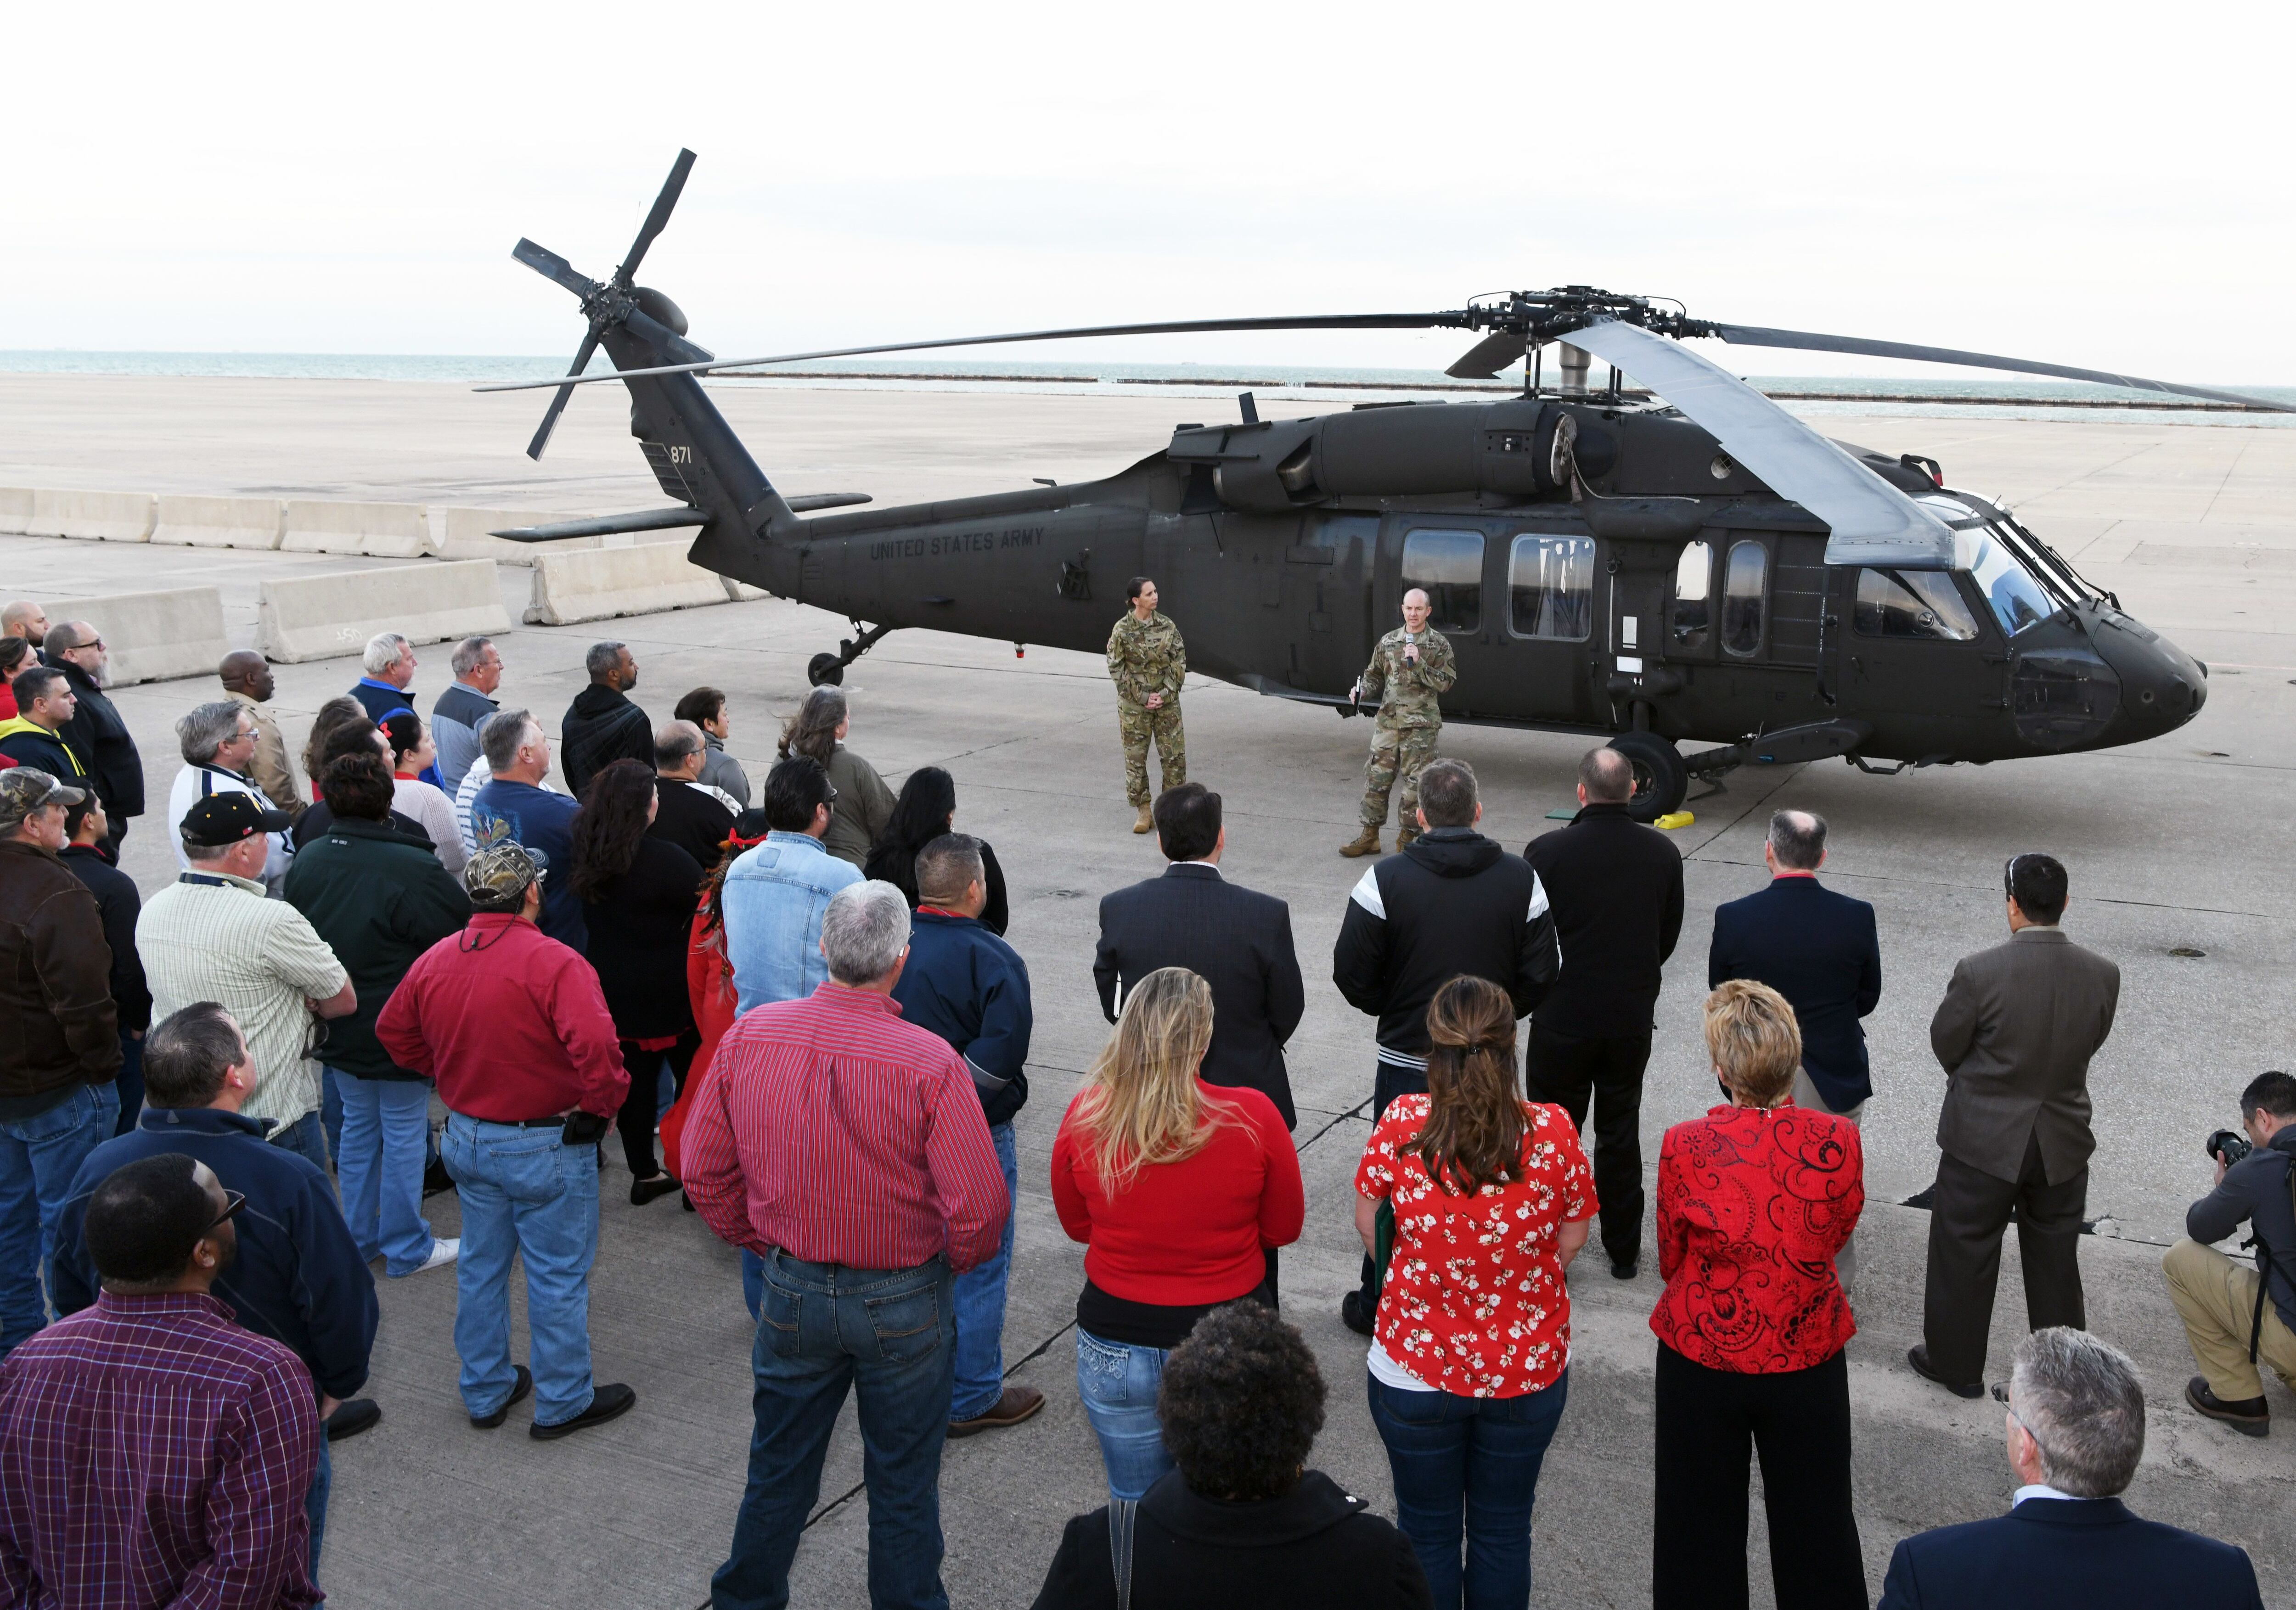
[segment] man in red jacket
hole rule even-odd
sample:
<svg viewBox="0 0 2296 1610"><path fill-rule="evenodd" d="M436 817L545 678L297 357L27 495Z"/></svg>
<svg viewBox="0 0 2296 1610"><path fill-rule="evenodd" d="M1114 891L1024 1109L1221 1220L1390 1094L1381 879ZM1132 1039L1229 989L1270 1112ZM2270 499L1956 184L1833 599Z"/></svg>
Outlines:
<svg viewBox="0 0 2296 1610"><path fill-rule="evenodd" d="M463 1219L455 1329L462 1393L472 1424L486 1430L503 1425L510 1406L536 1393L531 1437L547 1441L615 1418L635 1405L635 1390L621 1383L594 1386L587 1326L588 1278L598 1244L597 1142L627 1093L629 1080L596 975L580 955L537 928L547 863L512 840L473 854L463 871L474 913L468 928L437 943L410 968L375 1024L381 1047L401 1067L433 1077L449 1115L443 1157L460 1190ZM507 1287L512 1254L525 1262L533 1369L510 1359Z"/></svg>

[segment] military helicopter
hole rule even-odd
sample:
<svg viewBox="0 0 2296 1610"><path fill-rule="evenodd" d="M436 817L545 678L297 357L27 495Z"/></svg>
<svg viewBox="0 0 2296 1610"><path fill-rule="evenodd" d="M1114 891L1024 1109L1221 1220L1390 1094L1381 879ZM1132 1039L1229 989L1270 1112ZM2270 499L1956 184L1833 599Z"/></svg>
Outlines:
<svg viewBox="0 0 2296 1610"><path fill-rule="evenodd" d="M1349 687L1409 588L1424 588L1458 661L1446 720L1607 737L1636 766L1635 814L1645 821L1680 808L1693 779L1715 787L1730 771L1839 757L1868 772L2095 749L2152 739L2193 719L2207 699L2208 667L2136 620L1997 502L1948 488L1939 463L1831 441L1681 342L1691 338L1989 367L2255 405L2261 398L1991 355L1710 322L1656 299L1577 286L1480 298L1453 311L1185 321L1025 331L721 360L690 341L683 312L633 276L677 200L695 156L683 151L622 266L603 283L523 238L512 255L579 298L589 328L565 380L483 386L481 391L557 388L528 454L538 459L575 385L617 380L632 398L632 432L673 508L496 533L535 543L606 532L700 527L689 557L706 568L851 619L855 635L811 660L809 679L832 682L889 632L910 626L1086 651L1103 649L1127 577L1148 574L1187 634L1192 668L1264 694L1359 713ZM1371 404L1313 418L1262 419L1247 392L1234 421L1181 424L1163 447L1104 479L860 512L802 515L869 502L866 494L782 494L698 384L700 376L817 358L1126 334L1433 328L1485 332L1448 373L1488 377L1523 361L1522 395L1486 404ZM1611 366L1609 390L1589 389L1590 354ZM1559 347L1559 386L1543 386L1547 346ZM585 375L601 345L616 370ZM1622 371L1656 395L1627 393Z"/></svg>

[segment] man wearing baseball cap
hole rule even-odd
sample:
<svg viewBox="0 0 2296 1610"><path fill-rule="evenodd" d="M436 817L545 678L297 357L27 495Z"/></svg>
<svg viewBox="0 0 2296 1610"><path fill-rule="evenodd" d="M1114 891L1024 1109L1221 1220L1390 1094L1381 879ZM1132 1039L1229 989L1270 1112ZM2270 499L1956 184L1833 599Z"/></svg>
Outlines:
<svg viewBox="0 0 2296 1610"><path fill-rule="evenodd" d="M357 1011L357 995L345 968L300 911L283 901L267 899L262 877L270 838L291 820L252 793L228 791L196 799L178 830L188 868L143 907L135 935L158 1019L201 1001L219 1002L241 1026L258 1068L257 1086L241 1110L245 1118L269 1122L269 1142L290 1147L324 1171L330 1163L320 1117L321 1084L312 1054L323 1037L324 1021Z"/></svg>
<svg viewBox="0 0 2296 1610"><path fill-rule="evenodd" d="M67 810L88 797L44 770L27 765L0 771L0 1359L47 1323L43 1274L53 1288L55 1227L74 1173L114 1126L120 1050L110 988L111 957L95 899L62 860Z"/></svg>
<svg viewBox="0 0 2296 1610"><path fill-rule="evenodd" d="M636 1402L628 1385L594 1385L587 1327L588 1279L598 1245L597 1143L623 1101L630 1082L596 973L578 952L539 930L548 859L514 840L498 839L478 849L463 870L473 912L467 928L436 943L409 968L375 1023L376 1039L398 1066L431 1077L449 1114L442 1155L460 1192L462 1216L455 1331L463 1399L473 1426L492 1430L530 1393L536 1399L530 1437L549 1441L618 1418ZM513 1254L526 1265L531 1369L512 1362L507 1291Z"/></svg>

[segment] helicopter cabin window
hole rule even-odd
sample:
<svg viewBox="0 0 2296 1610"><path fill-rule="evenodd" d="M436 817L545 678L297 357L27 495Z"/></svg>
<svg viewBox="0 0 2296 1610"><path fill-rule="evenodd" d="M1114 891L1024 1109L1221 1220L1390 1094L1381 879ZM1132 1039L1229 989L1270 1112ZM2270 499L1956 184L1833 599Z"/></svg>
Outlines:
<svg viewBox="0 0 2296 1610"><path fill-rule="evenodd" d="M1724 649L1734 655L1751 655L1759 649L1763 638L1767 552L1759 541L1745 540L1733 544L1726 560L1721 618L1721 639Z"/></svg>
<svg viewBox="0 0 2296 1610"><path fill-rule="evenodd" d="M1431 605L1431 625L1447 633L1472 633L1480 630L1481 576L1485 538L1480 532L1451 530L1415 530L1407 535L1404 546L1401 569L1402 591L1418 588L1426 591Z"/></svg>
<svg viewBox="0 0 2296 1610"><path fill-rule="evenodd" d="M1511 627L1516 636L1576 642L1587 641L1592 632L1595 542L1592 538L1523 534L1513 538L1509 569Z"/></svg>
<svg viewBox="0 0 2296 1610"><path fill-rule="evenodd" d="M1672 636L1675 645L1686 650L1702 648L1706 643L1711 622L1711 549L1704 541L1686 543L1677 567L1672 612Z"/></svg>
<svg viewBox="0 0 2296 1610"><path fill-rule="evenodd" d="M1900 571L1867 568L1859 572L1854 615L1854 628L1858 635L1958 642L1972 641L1977 635L1976 621L1948 574L1935 571Z"/></svg>
<svg viewBox="0 0 2296 1610"><path fill-rule="evenodd" d="M1967 567L1999 621L2005 635L2013 636L2054 614L2057 609L2035 578L2004 543L1980 534Z"/></svg>

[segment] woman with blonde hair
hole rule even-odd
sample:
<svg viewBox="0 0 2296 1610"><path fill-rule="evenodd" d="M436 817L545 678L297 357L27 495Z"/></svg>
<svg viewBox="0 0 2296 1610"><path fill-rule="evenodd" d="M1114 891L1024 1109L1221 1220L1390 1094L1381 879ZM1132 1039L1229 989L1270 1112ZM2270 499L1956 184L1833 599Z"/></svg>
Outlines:
<svg viewBox="0 0 2296 1610"><path fill-rule="evenodd" d="M1585 1244L1598 1202L1576 1128L1562 1107L1525 1101L1516 1081L1515 1009L1508 993L1488 980L1462 975L1441 985L1429 1003L1428 1091L1396 1098L1377 1123L1357 1173L1357 1228L1375 1259L1381 1251L1382 1206L1391 1207L1394 1230L1367 1361L1371 1414L1388 1451L1401 1528L1413 1543L1439 1607L1527 1606L1530 1589L1530 1523L1539 1471L1567 1400L1570 1308L1564 1271Z"/></svg>
<svg viewBox="0 0 2296 1610"><path fill-rule="evenodd" d="M1086 1285L1077 1304L1078 1385L1086 1414L1100 1442L1112 1499L1136 1500L1173 1467L1156 1417L1158 1391L1167 1358L1209 1309L1248 1297L1267 1303L1265 1249L1296 1241L1304 1222L1304 1197L1297 1153L1274 1103L1257 1090L1205 1085L1197 1074L1211 1036L1212 993L1205 979L1183 968L1161 968L1139 980L1061 1124L1050 1163L1053 1200L1067 1234L1085 1246Z"/></svg>
<svg viewBox="0 0 2296 1610"><path fill-rule="evenodd" d="M825 685L814 688L798 711L785 724L778 748L779 758L805 755L823 764L834 791L831 823L821 842L828 854L861 868L894 813L894 795L871 764L844 747L851 724L849 703L841 690Z"/></svg>
<svg viewBox="0 0 2296 1610"><path fill-rule="evenodd" d="M1850 1488L1851 1428L1844 1346L1857 1328L1837 1278L1835 1258L1853 1231L1864 1202L1859 1131L1847 1119L1794 1106L1788 1095L1802 1056L1793 1009L1775 989L1735 979L1718 987L1705 1001L1705 1047L1731 1101L1665 1134L1655 1196L1660 1270L1666 1286L1649 1322L1657 1337L1652 1598L1654 1608L1746 1606L1750 1442L1761 1459L1775 1600L1780 1610L1864 1610L1868 1602Z"/></svg>

